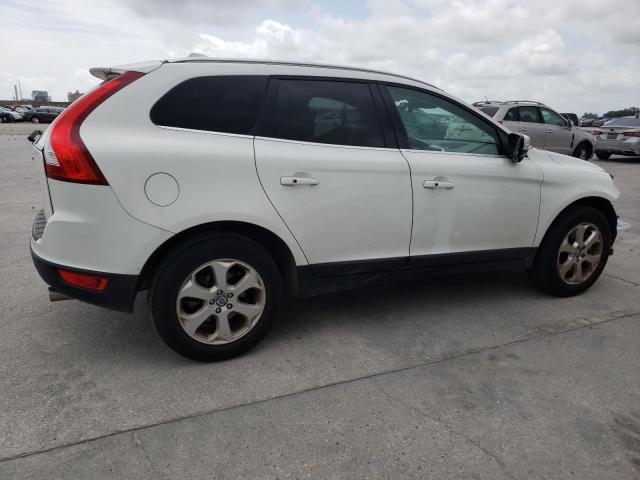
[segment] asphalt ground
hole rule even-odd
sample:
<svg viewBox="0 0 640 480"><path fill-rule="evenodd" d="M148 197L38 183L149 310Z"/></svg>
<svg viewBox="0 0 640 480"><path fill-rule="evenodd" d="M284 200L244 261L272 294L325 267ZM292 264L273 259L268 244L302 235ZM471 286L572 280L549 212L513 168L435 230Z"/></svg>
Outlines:
<svg viewBox="0 0 640 480"><path fill-rule="evenodd" d="M601 278L586 294L571 298L552 298L534 290L523 273L497 273L444 277L355 290L296 301L287 306L271 335L248 355L223 363L203 364L185 360L164 346L154 329L142 294L132 315L109 311L75 301L49 303L45 286L30 262L29 243L31 223L40 206L40 192L26 136L34 128L26 124L2 124L0 136L0 478L59 479L146 478L312 478L625 479L640 477L640 158L616 158L596 162L612 173L622 194L615 208L631 229L619 233L614 254Z"/></svg>

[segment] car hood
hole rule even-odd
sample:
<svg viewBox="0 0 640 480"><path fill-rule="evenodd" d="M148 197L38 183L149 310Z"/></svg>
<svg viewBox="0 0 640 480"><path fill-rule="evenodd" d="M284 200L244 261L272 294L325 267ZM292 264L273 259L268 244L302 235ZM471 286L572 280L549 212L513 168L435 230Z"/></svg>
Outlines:
<svg viewBox="0 0 640 480"><path fill-rule="evenodd" d="M570 156L548 151L544 152L557 164L568 169L577 170L588 173L593 173L598 174L609 175L604 169L594 163Z"/></svg>

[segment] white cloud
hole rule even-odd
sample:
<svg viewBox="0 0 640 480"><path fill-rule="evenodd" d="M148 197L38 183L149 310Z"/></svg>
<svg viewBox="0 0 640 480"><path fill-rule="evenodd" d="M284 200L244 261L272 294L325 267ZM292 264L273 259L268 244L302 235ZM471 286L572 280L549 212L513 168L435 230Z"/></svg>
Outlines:
<svg viewBox="0 0 640 480"><path fill-rule="evenodd" d="M640 2L627 2L618 9L598 0L540 0L536 2L507 0L371 0L360 8L360 14L339 15L341 4L322 8L308 0L302 3L291 0L250 0L246 2L190 0L178 7L169 0L103 0L88 9L82 0L60 0L58 9L50 8L43 16L19 14L14 4L37 6L36 0L4 0L10 2L5 17L17 40L12 47L1 44L2 69L25 78L39 79L57 99L73 88L86 89L92 80L77 73L93 66L185 55L193 50L213 56L287 59L368 66L416 76L441 87L471 102L484 97L537 99L566 111L600 111L640 104L640 30L631 26L630 18L640 18ZM0 96L7 96L10 85L4 79L0 86ZM56 81L47 83L42 79L53 77ZM47 22L57 24L52 31Z"/></svg>

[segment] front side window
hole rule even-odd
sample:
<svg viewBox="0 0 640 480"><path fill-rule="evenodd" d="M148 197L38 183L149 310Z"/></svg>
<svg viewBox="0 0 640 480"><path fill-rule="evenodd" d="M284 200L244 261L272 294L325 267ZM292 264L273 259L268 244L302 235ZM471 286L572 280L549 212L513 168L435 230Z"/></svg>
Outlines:
<svg viewBox="0 0 640 480"><path fill-rule="evenodd" d="M495 128L472 113L450 101L425 92L401 87L387 86L388 90L394 103L406 132L410 149L494 155L499 155L497 132Z"/></svg>
<svg viewBox="0 0 640 480"><path fill-rule="evenodd" d="M157 125L226 133L249 134L255 123L265 92L268 78L261 76L209 76L193 78L178 84L157 101L150 111L151 120Z"/></svg>
<svg viewBox="0 0 640 480"><path fill-rule="evenodd" d="M363 83L317 80L295 80L281 79L278 83L278 87L273 125L269 126L269 136L285 139L331 144L372 147L384 147L384 140L380 123L369 86Z"/></svg>
<svg viewBox="0 0 640 480"><path fill-rule="evenodd" d="M567 121L558 114L547 109L541 108L541 112L544 123L550 125L562 126L563 127L567 125Z"/></svg>

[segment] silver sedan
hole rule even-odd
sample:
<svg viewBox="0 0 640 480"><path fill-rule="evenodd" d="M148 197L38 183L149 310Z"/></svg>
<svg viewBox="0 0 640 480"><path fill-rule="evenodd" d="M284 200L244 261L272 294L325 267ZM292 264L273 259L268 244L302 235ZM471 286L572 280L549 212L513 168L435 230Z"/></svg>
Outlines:
<svg viewBox="0 0 640 480"><path fill-rule="evenodd" d="M595 141L595 154L600 159L608 159L612 154L630 156L640 156L640 118L635 116L617 118L610 120L601 127L594 127L589 129L593 134Z"/></svg>

